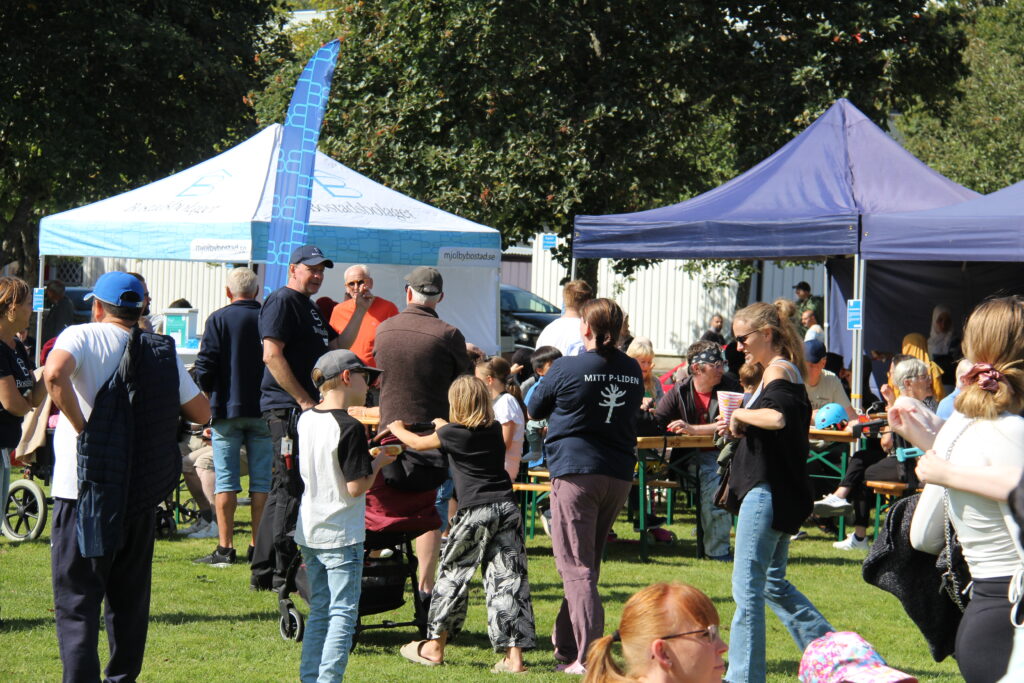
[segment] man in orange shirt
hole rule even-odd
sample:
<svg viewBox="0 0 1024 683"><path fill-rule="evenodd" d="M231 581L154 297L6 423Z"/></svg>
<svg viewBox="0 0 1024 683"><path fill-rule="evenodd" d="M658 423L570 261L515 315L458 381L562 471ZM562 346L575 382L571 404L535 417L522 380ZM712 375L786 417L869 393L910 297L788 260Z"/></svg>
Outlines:
<svg viewBox="0 0 1024 683"><path fill-rule="evenodd" d="M344 276L346 291L350 297L333 308L329 324L339 335L337 348L352 350L367 367L376 367L373 354L376 331L379 324L399 312L395 304L372 294L373 280L366 265L353 265L346 270Z"/></svg>

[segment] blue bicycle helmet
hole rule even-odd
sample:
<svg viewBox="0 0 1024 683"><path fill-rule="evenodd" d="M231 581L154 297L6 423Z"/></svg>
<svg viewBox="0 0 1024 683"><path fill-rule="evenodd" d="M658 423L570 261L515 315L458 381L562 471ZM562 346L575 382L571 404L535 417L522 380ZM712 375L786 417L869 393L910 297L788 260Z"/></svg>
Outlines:
<svg viewBox="0 0 1024 683"><path fill-rule="evenodd" d="M815 417L815 429L831 429L835 428L842 429L842 425L848 421L848 417L843 406L834 402L825 405L818 410Z"/></svg>

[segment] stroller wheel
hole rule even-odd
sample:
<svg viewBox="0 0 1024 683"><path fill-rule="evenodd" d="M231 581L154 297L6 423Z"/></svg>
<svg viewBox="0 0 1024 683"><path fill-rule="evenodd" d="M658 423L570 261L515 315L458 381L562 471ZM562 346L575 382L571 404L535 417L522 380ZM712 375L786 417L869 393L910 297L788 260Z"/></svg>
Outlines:
<svg viewBox="0 0 1024 683"><path fill-rule="evenodd" d="M0 523L3 535L14 541L34 540L40 536L46 524L48 510L46 497L42 489L33 480L21 479L11 483L7 500L3 502L3 514Z"/></svg>
<svg viewBox="0 0 1024 683"><path fill-rule="evenodd" d="M157 509L156 534L157 538L164 539L172 538L176 532L177 526L174 520L173 513L165 509Z"/></svg>
<svg viewBox="0 0 1024 683"><path fill-rule="evenodd" d="M303 637L304 627L304 623L302 615L293 607L288 610L287 616L282 615L279 619L279 630L282 638L286 640L293 640L296 642L301 642Z"/></svg>

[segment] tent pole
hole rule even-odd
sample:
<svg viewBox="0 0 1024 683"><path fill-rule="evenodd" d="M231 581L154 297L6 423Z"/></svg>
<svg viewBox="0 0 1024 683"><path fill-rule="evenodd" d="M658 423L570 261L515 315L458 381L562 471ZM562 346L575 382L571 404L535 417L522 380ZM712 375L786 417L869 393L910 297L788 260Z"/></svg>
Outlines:
<svg viewBox="0 0 1024 683"><path fill-rule="evenodd" d="M830 295L830 280L827 269L827 257L823 263L823 284L822 288L823 304L822 319L818 322L823 325L824 333L824 342L826 349L830 349L830 325L829 321Z"/></svg>
<svg viewBox="0 0 1024 683"><path fill-rule="evenodd" d="M36 316L36 331L35 335L36 341L35 345L34 360L37 369L40 363L42 342L41 338L42 334L43 316L43 311L39 311ZM46 255L40 255L38 270L38 287L43 289L44 285L45 261ZM45 309L46 298L44 292L44 307Z"/></svg>
<svg viewBox="0 0 1024 683"><path fill-rule="evenodd" d="M862 329L852 330L853 357L852 362L853 376L851 382L851 401L855 410L860 411L863 406L863 398L861 393L863 385L863 333ZM861 301L861 326L863 326L864 314L863 310L864 304L864 277L865 273L863 261L859 254L854 254L854 298Z"/></svg>
<svg viewBox="0 0 1024 683"><path fill-rule="evenodd" d="M574 281L576 278L576 259L571 257L570 276L570 281Z"/></svg>

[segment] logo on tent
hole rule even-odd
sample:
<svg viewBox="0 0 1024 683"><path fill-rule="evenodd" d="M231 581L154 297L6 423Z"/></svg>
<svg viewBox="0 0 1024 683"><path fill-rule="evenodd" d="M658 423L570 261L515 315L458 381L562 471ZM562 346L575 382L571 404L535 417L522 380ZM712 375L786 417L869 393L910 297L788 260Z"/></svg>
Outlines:
<svg viewBox="0 0 1024 683"><path fill-rule="evenodd" d="M344 178L340 176L320 171L314 171L314 181L326 192L332 197L337 198L344 198L357 199L363 197L362 193L354 188L348 187Z"/></svg>
<svg viewBox="0 0 1024 683"><path fill-rule="evenodd" d="M208 174L200 177L176 196L181 197L195 197L207 195L213 192L221 182L232 177L231 173L223 169L218 173Z"/></svg>

